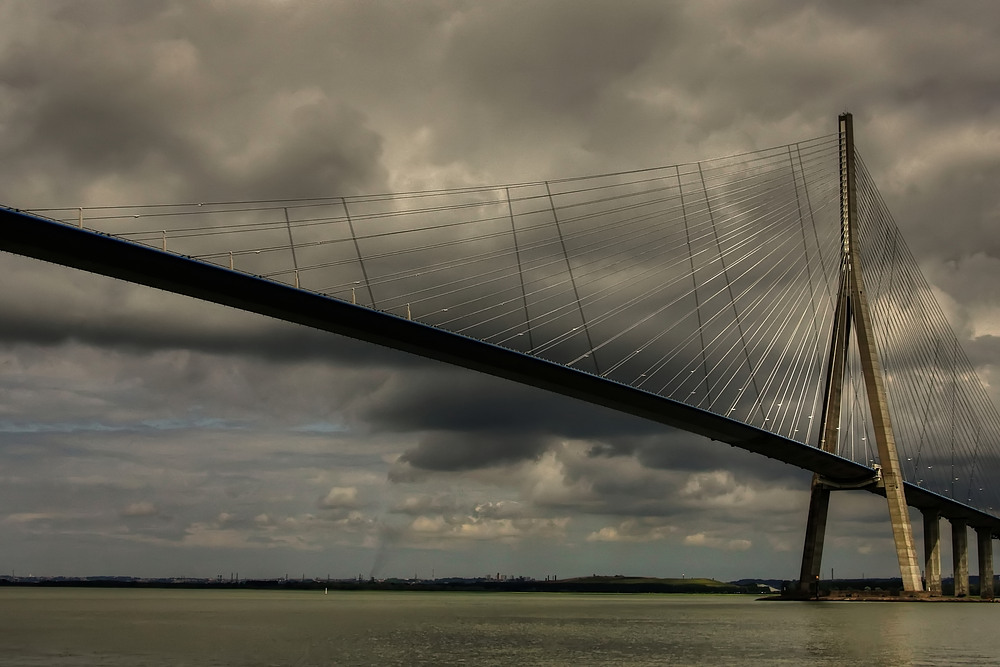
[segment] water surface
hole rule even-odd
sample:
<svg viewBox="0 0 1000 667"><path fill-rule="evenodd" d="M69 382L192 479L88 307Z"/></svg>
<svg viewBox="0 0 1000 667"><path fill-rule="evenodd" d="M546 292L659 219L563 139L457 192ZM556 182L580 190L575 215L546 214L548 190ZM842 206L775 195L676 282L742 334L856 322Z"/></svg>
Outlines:
<svg viewBox="0 0 1000 667"><path fill-rule="evenodd" d="M216 666L339 665L817 665L985 665L1000 661L1000 605L963 603L863 603L757 602L748 596L616 595L513 593L479 593L266 591L145 590L0 588L0 664L7 666L164 665Z"/></svg>

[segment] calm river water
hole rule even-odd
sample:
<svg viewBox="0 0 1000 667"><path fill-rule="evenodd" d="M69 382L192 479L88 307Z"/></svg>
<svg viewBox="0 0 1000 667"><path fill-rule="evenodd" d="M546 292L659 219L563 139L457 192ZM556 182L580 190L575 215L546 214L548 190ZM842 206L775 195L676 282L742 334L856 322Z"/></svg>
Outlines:
<svg viewBox="0 0 1000 667"><path fill-rule="evenodd" d="M337 592L132 590L0 588L0 666L150 665L226 666L235 665L656 665L984 665L1000 663L1000 604L942 603L836 603L756 602L750 597L722 596Z"/></svg>

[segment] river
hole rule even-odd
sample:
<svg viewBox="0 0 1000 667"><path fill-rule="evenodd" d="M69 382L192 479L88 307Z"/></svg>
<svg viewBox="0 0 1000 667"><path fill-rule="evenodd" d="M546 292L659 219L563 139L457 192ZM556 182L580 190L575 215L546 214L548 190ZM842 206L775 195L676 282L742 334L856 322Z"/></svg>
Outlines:
<svg viewBox="0 0 1000 667"><path fill-rule="evenodd" d="M41 589L0 587L0 665L11 667L106 665L154 666L403 665L578 665L985 665L1000 662L1000 603L758 602L748 596L624 595L509 593L301 592L147 589Z"/></svg>

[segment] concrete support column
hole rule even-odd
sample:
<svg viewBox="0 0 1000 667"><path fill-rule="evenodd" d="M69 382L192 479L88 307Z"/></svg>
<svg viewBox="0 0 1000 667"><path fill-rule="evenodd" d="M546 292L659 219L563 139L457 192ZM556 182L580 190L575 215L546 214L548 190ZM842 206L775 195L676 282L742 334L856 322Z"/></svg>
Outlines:
<svg viewBox="0 0 1000 667"><path fill-rule="evenodd" d="M942 595L941 571L940 527L939 512L929 510L923 513L923 522L926 592L932 596L938 596Z"/></svg>
<svg viewBox="0 0 1000 667"><path fill-rule="evenodd" d="M952 531L952 541L954 572L954 596L959 597L966 597L969 593L968 552L967 523L960 519L951 519Z"/></svg>
<svg viewBox="0 0 1000 667"><path fill-rule="evenodd" d="M818 584L821 566L830 496L830 490L821 483L818 475L814 475L811 490L811 494L803 552L803 557L799 582L799 594L805 596L812 597L818 595Z"/></svg>
<svg viewBox="0 0 1000 667"><path fill-rule="evenodd" d="M979 567L980 598L992 600L994 596L993 549L992 540L992 530L989 528L977 528Z"/></svg>

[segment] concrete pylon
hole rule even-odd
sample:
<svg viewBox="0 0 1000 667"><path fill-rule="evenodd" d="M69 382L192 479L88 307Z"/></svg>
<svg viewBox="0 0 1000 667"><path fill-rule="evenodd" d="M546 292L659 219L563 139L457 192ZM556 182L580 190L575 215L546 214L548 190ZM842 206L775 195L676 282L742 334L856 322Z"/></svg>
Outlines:
<svg viewBox="0 0 1000 667"><path fill-rule="evenodd" d="M843 370L836 370L846 357L849 334L853 323L878 454L891 525L904 591L911 594L923 591L901 471L884 385L883 374L876 347L857 241L857 210L856 177L852 114L846 113L839 117L840 140L841 212L842 235L840 288L835 318L833 339L828 365L827 392L824 398L823 433L822 449L836 453L836 430L839 426ZM822 555L823 537L817 531L825 530L829 491L817 488L821 481L814 477L799 586L802 593L810 590L818 574Z"/></svg>
<svg viewBox="0 0 1000 667"><path fill-rule="evenodd" d="M969 593L968 550L967 522L960 519L950 519L952 530L952 541L954 572L954 596L959 597L966 597Z"/></svg>
<svg viewBox="0 0 1000 667"><path fill-rule="evenodd" d="M821 416L821 437L820 448L831 453L836 453L838 445L844 375L847 359L847 345L850 329L849 273L845 268L846 258L842 261L841 278L826 376L827 382ZM807 520L799 582L799 595L811 596L818 593L816 584L820 575L831 489L823 483L819 475L814 473L811 485L810 503Z"/></svg>
<svg viewBox="0 0 1000 667"><path fill-rule="evenodd" d="M936 511L928 510L923 513L925 572L925 589L930 596L940 596L942 592L941 569L940 526L940 514Z"/></svg>
<svg viewBox="0 0 1000 667"><path fill-rule="evenodd" d="M798 592L800 596L811 597L818 595L818 583L825 537L825 530L829 507L830 489L822 484L819 475L814 475L812 483L809 510L807 517L807 521L802 563L800 573Z"/></svg>
<svg viewBox="0 0 1000 667"><path fill-rule="evenodd" d="M980 598L988 600L992 600L994 596L993 548L993 534L991 528L976 528L978 547L979 569Z"/></svg>

